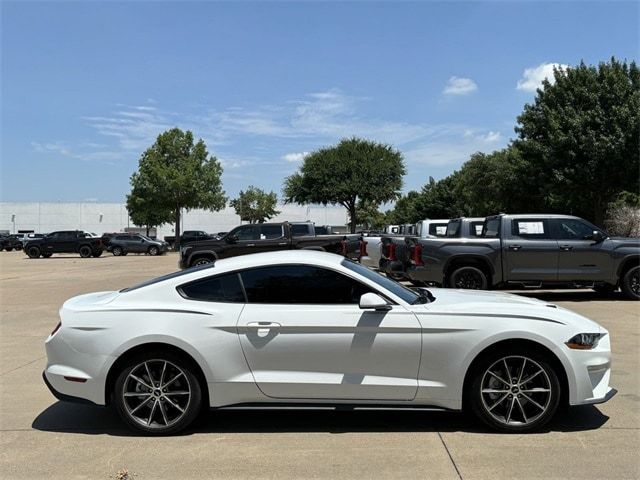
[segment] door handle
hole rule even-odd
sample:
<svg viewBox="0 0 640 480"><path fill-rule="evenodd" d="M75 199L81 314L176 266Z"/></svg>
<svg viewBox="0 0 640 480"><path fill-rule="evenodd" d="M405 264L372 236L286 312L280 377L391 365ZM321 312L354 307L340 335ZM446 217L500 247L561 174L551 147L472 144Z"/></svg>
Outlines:
<svg viewBox="0 0 640 480"><path fill-rule="evenodd" d="M257 335L260 337L264 337L268 335L271 329L280 327L281 325L276 322L251 322L246 325L249 327L257 329Z"/></svg>
<svg viewBox="0 0 640 480"><path fill-rule="evenodd" d="M564 251L569 251L573 249L573 246L569 245L560 245L559 248Z"/></svg>
<svg viewBox="0 0 640 480"><path fill-rule="evenodd" d="M509 250L516 251L520 250L522 248L521 245L511 245L507 248L509 248Z"/></svg>
<svg viewBox="0 0 640 480"><path fill-rule="evenodd" d="M249 247L253 247L256 245L253 243L251 243L246 245Z"/></svg>

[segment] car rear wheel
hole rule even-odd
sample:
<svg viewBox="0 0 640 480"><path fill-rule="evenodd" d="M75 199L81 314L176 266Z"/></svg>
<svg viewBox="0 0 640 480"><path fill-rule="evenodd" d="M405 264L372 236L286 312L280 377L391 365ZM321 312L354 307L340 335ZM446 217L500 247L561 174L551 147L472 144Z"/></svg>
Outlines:
<svg viewBox="0 0 640 480"><path fill-rule="evenodd" d="M158 247L154 246L151 246L148 250L149 255L155 256L158 255L159 251Z"/></svg>
<svg viewBox="0 0 640 480"><path fill-rule="evenodd" d="M628 270L623 277L621 284L622 292L629 298L635 300L640 300L640 266L635 266Z"/></svg>
<svg viewBox="0 0 640 480"><path fill-rule="evenodd" d="M11 251L13 250L13 247L6 247L6 251L10 252Z"/></svg>
<svg viewBox="0 0 640 480"><path fill-rule="evenodd" d="M514 433L531 431L541 428L552 418L558 408L560 396L560 383L554 369L544 356L534 352L515 351L506 353L495 353L484 358L476 367L468 395L471 408L479 419L495 430Z"/></svg>
<svg viewBox="0 0 640 480"><path fill-rule="evenodd" d="M82 258L87 258L91 257L92 252L90 247L86 245L82 246L81 246L79 250L79 253Z"/></svg>
<svg viewBox="0 0 640 480"><path fill-rule="evenodd" d="M201 409L202 395L199 383L190 364L177 355L157 352L138 356L131 360L120 373L115 383L114 399L117 411L126 423L134 429L148 434L163 435L177 433L192 423Z"/></svg>
<svg viewBox="0 0 640 480"><path fill-rule="evenodd" d="M450 275L449 285L451 288L464 289L469 289L486 290L488 287L488 280L486 274L481 270L475 267L469 266L465 266L457 269Z"/></svg>
<svg viewBox="0 0 640 480"><path fill-rule="evenodd" d="M39 258L41 253L40 248L36 246L30 246L27 251L27 255L31 258Z"/></svg>
<svg viewBox="0 0 640 480"><path fill-rule="evenodd" d="M101 256L103 252L102 250L97 250L92 253L92 257L97 258Z"/></svg>
<svg viewBox="0 0 640 480"><path fill-rule="evenodd" d="M119 256L123 255L123 250L121 247L117 246L116 246L112 248L112 254L115 256Z"/></svg>

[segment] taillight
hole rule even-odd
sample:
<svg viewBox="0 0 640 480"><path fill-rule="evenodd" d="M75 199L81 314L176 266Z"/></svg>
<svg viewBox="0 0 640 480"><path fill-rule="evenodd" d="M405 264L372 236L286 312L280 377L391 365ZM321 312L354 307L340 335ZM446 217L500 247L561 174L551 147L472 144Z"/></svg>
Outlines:
<svg viewBox="0 0 640 480"><path fill-rule="evenodd" d="M389 260L394 261L398 260L397 259L396 254L396 246L394 243L390 243L392 244L389 244L388 255Z"/></svg>
<svg viewBox="0 0 640 480"><path fill-rule="evenodd" d="M346 240L342 240L341 243L341 253L343 256L347 256L348 251L347 246L347 242Z"/></svg>
<svg viewBox="0 0 640 480"><path fill-rule="evenodd" d="M58 323L53 330L50 335L53 336L61 327L61 322L58 322Z"/></svg>
<svg viewBox="0 0 640 480"><path fill-rule="evenodd" d="M360 256L368 256L367 249L367 242L361 239L359 248L360 254Z"/></svg>
<svg viewBox="0 0 640 480"><path fill-rule="evenodd" d="M422 252L423 248L421 244L417 244L412 247L412 261L414 265L419 266L423 266L424 264L422 257Z"/></svg>

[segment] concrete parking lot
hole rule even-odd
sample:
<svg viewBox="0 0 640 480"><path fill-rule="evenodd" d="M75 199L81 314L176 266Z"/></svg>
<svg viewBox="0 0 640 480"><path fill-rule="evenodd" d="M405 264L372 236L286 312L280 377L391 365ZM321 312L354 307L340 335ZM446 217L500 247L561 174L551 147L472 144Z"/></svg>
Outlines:
<svg viewBox="0 0 640 480"><path fill-rule="evenodd" d="M77 256L55 256L49 259L30 260L20 252L0 252L0 478L14 479L25 478L114 478L119 470L126 469L137 479L234 478L413 478L462 479L539 478L615 479L640 477L640 305L615 295L605 299L589 290L523 292L574 310L601 323L611 332L614 355L612 383L620 393L605 405L573 408L552 422L542 434L508 435L491 433L463 415L449 412L407 411L222 411L205 413L196 427L177 437L149 438L132 435L110 409L59 403L42 383L41 373L45 365L44 340L58 321L58 309L65 299L86 292L117 289L177 269L177 255L158 257L136 256L81 259Z"/></svg>

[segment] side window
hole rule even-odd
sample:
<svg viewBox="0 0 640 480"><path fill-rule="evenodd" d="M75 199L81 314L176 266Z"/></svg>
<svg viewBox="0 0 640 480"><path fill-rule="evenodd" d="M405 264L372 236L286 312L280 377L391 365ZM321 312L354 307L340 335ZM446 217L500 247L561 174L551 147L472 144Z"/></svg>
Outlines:
<svg viewBox="0 0 640 480"><path fill-rule="evenodd" d="M470 227L470 232L471 236L482 236L483 224L483 222L471 222Z"/></svg>
<svg viewBox="0 0 640 480"><path fill-rule="evenodd" d="M457 220L458 221L450 221L447 226L446 231L446 237L458 237L460 234L461 221Z"/></svg>
<svg viewBox="0 0 640 480"><path fill-rule="evenodd" d="M484 223L483 227L482 236L492 238L498 238L500 235L501 218L493 218L491 219L487 219Z"/></svg>
<svg viewBox="0 0 640 480"><path fill-rule="evenodd" d="M429 235L441 237L442 236L446 236L447 228L447 224L429 224Z"/></svg>
<svg viewBox="0 0 640 480"><path fill-rule="evenodd" d="M290 225L291 235L295 237L303 236L307 236L311 235L309 226L306 224L292 224L294 225Z"/></svg>
<svg viewBox="0 0 640 480"><path fill-rule="evenodd" d="M558 238L564 239L583 240L585 237L593 235L595 228L579 220L573 219L560 219L556 220L557 224Z"/></svg>
<svg viewBox="0 0 640 480"><path fill-rule="evenodd" d="M512 236L519 237L526 239L544 239L551 238L549 231L548 221L545 219L514 219L512 222Z"/></svg>
<svg viewBox="0 0 640 480"><path fill-rule="evenodd" d="M279 265L252 269L241 272L241 277L249 303L290 304L358 304L361 295L372 291L370 288L348 277L334 271L311 266L299 265Z"/></svg>
<svg viewBox="0 0 640 480"><path fill-rule="evenodd" d="M241 284L237 272L232 274L220 275L198 280L179 287L179 290L184 297L195 300L214 302L239 303L244 303L245 299Z"/></svg>
<svg viewBox="0 0 640 480"><path fill-rule="evenodd" d="M250 226L246 226L238 228L239 229L234 230L233 235L237 236L238 240L240 241L259 240L259 227L255 225Z"/></svg>
<svg viewBox="0 0 640 480"><path fill-rule="evenodd" d="M260 239L264 240L275 239L280 238L284 236L283 229L282 225L260 225Z"/></svg>

